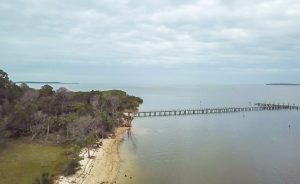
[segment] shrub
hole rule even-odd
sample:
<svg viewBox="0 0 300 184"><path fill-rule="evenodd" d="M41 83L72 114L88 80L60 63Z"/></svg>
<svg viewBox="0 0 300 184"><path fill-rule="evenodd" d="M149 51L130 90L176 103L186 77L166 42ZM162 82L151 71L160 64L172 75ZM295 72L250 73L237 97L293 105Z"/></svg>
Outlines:
<svg viewBox="0 0 300 184"><path fill-rule="evenodd" d="M40 177L36 178L33 183L34 184L53 184L53 180L51 176L50 177L49 173L47 173L43 172Z"/></svg>
<svg viewBox="0 0 300 184"><path fill-rule="evenodd" d="M63 170L63 174L66 176L72 175L76 173L79 169L80 167L80 163L79 165L80 158L75 158L68 160L65 164Z"/></svg>

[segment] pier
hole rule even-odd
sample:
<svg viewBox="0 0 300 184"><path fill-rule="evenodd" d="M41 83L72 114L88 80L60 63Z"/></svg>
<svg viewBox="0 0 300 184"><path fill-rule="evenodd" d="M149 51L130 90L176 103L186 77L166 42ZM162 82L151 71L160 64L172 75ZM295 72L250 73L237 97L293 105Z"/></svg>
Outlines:
<svg viewBox="0 0 300 184"><path fill-rule="evenodd" d="M255 106L251 107L232 107L214 108L210 108L192 109L172 110L167 110L149 111L145 111L134 113L128 113L129 116L136 117L149 117L166 116L170 116L191 115L203 114L224 113L244 112L255 111L265 111L286 110L294 110L298 111L300 110L300 106L292 105L269 104L267 103L256 103Z"/></svg>

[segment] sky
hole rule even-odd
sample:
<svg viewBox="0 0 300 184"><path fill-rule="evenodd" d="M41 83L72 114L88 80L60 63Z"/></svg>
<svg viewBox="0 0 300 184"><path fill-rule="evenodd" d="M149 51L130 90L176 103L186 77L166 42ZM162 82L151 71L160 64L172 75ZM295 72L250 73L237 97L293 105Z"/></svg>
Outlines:
<svg viewBox="0 0 300 184"><path fill-rule="evenodd" d="M29 80L34 81L54 81L86 83L90 82L109 83L154 84L260 84L272 82L283 82L300 83L300 0L167 0L0 0L0 68L6 71L12 80L19 81Z"/></svg>

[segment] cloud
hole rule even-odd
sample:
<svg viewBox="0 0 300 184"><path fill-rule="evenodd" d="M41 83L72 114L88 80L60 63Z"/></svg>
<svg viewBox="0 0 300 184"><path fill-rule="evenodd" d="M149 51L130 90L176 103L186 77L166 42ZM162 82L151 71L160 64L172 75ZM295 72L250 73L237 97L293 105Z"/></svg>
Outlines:
<svg viewBox="0 0 300 184"><path fill-rule="evenodd" d="M300 2L296 0L258 0L248 1L226 0L189 0L185 1L177 0L91 0L87 1L73 0L1 0L0 5L0 48L1 62L12 63L66 62L73 63L114 64L173 66L195 66L222 68L230 67L243 68L256 67L273 69L277 67L287 69L295 67L299 68L297 61L300 55Z"/></svg>

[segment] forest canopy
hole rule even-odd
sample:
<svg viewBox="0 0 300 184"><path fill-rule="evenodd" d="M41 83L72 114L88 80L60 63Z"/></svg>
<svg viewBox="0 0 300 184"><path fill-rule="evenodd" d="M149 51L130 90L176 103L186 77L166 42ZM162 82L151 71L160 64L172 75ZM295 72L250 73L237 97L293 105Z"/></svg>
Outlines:
<svg viewBox="0 0 300 184"><path fill-rule="evenodd" d="M144 102L141 98L129 95L125 92L120 90L80 92L74 92L62 87L56 90L49 85L45 85L38 89L30 88L27 84L23 83L19 85L10 80L8 74L4 71L0 69L0 133L2 137L10 138L29 137L33 140L35 139L62 143L68 141L76 141L84 143L86 138L92 135L102 136L113 131L115 127L120 126L120 122L124 117L124 112L137 112L139 105Z"/></svg>

